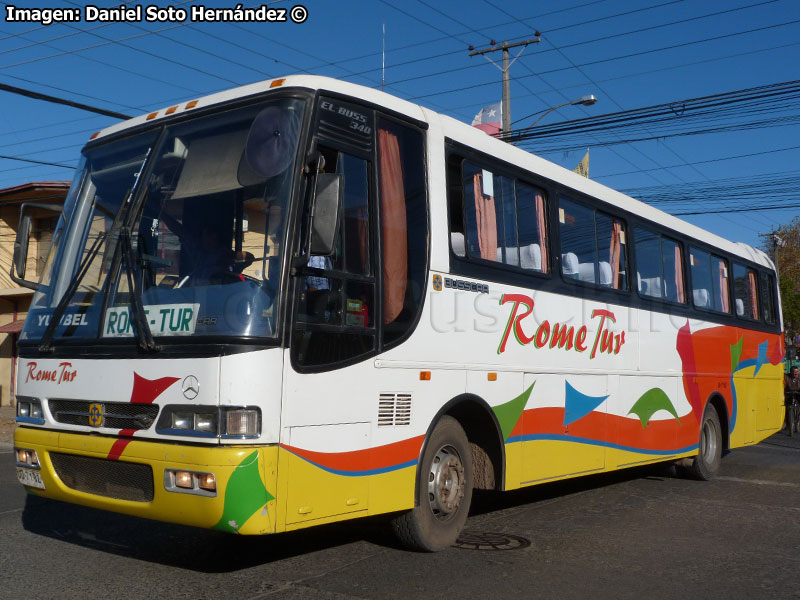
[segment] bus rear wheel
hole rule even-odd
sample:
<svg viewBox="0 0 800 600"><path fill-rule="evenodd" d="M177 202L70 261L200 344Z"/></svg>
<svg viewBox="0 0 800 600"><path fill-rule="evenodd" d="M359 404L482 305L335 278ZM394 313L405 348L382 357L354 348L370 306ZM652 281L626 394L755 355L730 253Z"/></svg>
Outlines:
<svg viewBox="0 0 800 600"><path fill-rule="evenodd" d="M473 478L470 447L466 435L456 419L444 415L433 429L418 469L417 500L415 508L393 519L392 527L400 542L409 549L432 552L446 548L455 542L467 518L471 501Z"/></svg>
<svg viewBox="0 0 800 600"><path fill-rule="evenodd" d="M715 477L720 467L722 452L722 432L719 418L716 409L709 403L705 409L700 429L699 452L693 460L688 473L694 478L699 480L708 481Z"/></svg>

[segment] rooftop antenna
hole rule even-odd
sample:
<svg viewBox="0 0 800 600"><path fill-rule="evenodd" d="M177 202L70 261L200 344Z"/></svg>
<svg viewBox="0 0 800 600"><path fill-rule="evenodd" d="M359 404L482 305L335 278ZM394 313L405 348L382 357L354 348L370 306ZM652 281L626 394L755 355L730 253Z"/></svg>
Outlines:
<svg viewBox="0 0 800 600"><path fill-rule="evenodd" d="M381 88L383 91L385 84L385 22L382 25L382 34L383 32L382 39L382 81Z"/></svg>

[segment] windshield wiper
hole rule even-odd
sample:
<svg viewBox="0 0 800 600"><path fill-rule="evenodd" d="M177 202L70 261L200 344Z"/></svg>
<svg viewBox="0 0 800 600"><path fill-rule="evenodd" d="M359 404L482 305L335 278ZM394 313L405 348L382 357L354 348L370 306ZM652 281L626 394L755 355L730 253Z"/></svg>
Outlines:
<svg viewBox="0 0 800 600"><path fill-rule="evenodd" d="M156 352L161 349L155 342L144 312L141 291L137 278L133 277L133 250L130 227L122 227L120 231L120 239L128 284L129 294L131 299L130 304L133 314L133 321L140 348L148 352Z"/></svg>
<svg viewBox="0 0 800 600"><path fill-rule="evenodd" d="M50 320L41 340L40 344L38 348L40 352L49 353L53 351L52 340L56 329L61 320L70 301L87 272L93 260L96 256L103 242L109 235L105 232L100 232L80 266L76 275L70 283L52 314Z"/></svg>

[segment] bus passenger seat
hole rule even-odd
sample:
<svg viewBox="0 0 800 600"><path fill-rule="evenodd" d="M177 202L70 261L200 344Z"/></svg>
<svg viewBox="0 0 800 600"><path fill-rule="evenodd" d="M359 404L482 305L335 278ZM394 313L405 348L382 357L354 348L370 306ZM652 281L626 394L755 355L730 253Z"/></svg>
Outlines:
<svg viewBox="0 0 800 600"><path fill-rule="evenodd" d="M579 263L577 255L571 252L562 254L562 274L569 277L577 279L579 272Z"/></svg>
<svg viewBox="0 0 800 600"><path fill-rule="evenodd" d="M451 246L454 253L455 254L460 257L465 257L465 243L464 234L460 232L451 232Z"/></svg>
<svg viewBox="0 0 800 600"><path fill-rule="evenodd" d="M541 264L541 249L539 244L533 244L522 246L520 249L520 264L522 268L529 270L542 271Z"/></svg>
<svg viewBox="0 0 800 600"><path fill-rule="evenodd" d="M595 271L593 262L587 262L578 264L579 279L586 282L595 283Z"/></svg>
<svg viewBox="0 0 800 600"><path fill-rule="evenodd" d="M498 247L497 252L497 262L503 262L507 264L518 266L519 263L517 251L518 253L517 247L511 246L505 248L501 247ZM503 253L505 253L505 258L503 257Z"/></svg>
<svg viewBox="0 0 800 600"><path fill-rule="evenodd" d="M708 290L702 288L693 290L693 294L694 302L696 306L705 308L709 307L709 298L710 298Z"/></svg>
<svg viewBox="0 0 800 600"><path fill-rule="evenodd" d="M735 301L736 312L737 316L744 316L745 313L743 300L739 298L736 298Z"/></svg>
<svg viewBox="0 0 800 600"><path fill-rule="evenodd" d="M610 263L605 261L599 261L599 274L600 284L606 286L612 286L612 271Z"/></svg>

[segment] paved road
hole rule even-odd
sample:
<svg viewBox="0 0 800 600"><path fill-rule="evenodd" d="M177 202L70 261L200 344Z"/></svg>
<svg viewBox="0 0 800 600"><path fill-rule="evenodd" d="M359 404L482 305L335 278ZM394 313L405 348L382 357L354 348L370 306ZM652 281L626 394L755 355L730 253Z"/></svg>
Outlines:
<svg viewBox="0 0 800 600"><path fill-rule="evenodd" d="M724 459L721 477L710 484L681 479L662 466L551 484L508 494L486 494L477 496L462 545L437 554L415 554L398 549L378 521L360 521L265 538L245 538L134 519L30 497L15 483L12 455L0 448L0 597L5 599L132 598L207 598L268 599L425 598L460 599L479 598L800 598L800 438L777 434L758 446L735 451ZM498 549L474 549L478 544Z"/></svg>

